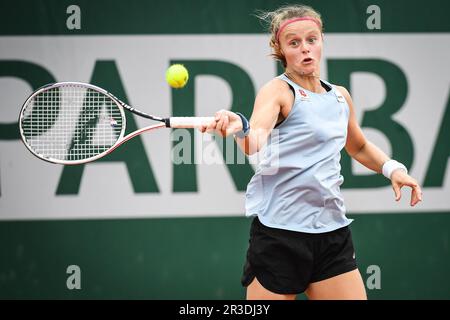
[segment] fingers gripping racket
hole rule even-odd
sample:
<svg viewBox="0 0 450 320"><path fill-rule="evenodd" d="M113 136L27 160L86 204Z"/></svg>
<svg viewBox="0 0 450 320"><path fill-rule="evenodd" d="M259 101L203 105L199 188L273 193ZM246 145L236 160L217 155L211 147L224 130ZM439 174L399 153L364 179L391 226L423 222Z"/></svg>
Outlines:
<svg viewBox="0 0 450 320"><path fill-rule="evenodd" d="M61 82L47 85L39 89L28 98L21 109L19 121L20 131L22 140L29 150L39 158L54 163L69 165L87 163L98 159L108 154L127 141L141 133L162 128L194 128L214 122L214 117L175 117L163 118L147 114L126 104L107 91L94 85L76 82ZM124 109L145 118L157 121L162 123L142 128L124 136L126 125L126 119Z"/></svg>

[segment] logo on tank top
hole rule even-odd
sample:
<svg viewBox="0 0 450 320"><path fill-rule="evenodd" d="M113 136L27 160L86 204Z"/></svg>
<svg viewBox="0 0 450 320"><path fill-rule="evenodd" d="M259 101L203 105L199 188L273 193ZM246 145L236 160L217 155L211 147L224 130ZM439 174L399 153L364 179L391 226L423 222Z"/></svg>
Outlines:
<svg viewBox="0 0 450 320"><path fill-rule="evenodd" d="M340 103L344 103L345 101L345 99L342 95L338 94L337 95L337 101Z"/></svg>
<svg viewBox="0 0 450 320"><path fill-rule="evenodd" d="M345 103L346 101L344 97L340 92L340 91L336 89L335 88L334 93L336 97L338 102L341 103Z"/></svg>
<svg viewBox="0 0 450 320"><path fill-rule="evenodd" d="M303 101L309 100L309 97L305 91L301 89L299 89L300 96L301 100L305 100Z"/></svg>

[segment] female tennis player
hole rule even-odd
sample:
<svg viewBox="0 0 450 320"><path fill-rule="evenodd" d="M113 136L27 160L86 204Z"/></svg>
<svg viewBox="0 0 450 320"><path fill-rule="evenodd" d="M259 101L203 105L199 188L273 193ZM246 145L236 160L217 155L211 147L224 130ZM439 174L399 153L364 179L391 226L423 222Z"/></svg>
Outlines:
<svg viewBox="0 0 450 320"><path fill-rule="evenodd" d="M251 227L249 246L242 282L247 289L247 299L295 299L297 294L304 292L309 299L366 299L365 287L355 260L355 254L349 224L353 221L346 217L340 186L344 181L340 173L340 152L344 146L348 154L366 167L384 175L391 180L396 200L400 199L402 186L412 187L411 207L422 201L422 193L417 181L408 175L404 165L391 159L377 147L366 139L356 119L353 103L348 91L343 87L331 84L320 78L320 64L323 46L323 24L319 13L306 5L283 6L263 16L270 24L272 55L284 64L285 72L264 85L257 94L250 122L242 115L223 110L216 113L216 122L201 128L201 132L216 132L222 136L234 134L236 142L245 153L249 155L259 151L265 144L269 151L274 143L278 144L275 152L266 152L262 161L248 185L246 195L246 216L255 216Z"/></svg>

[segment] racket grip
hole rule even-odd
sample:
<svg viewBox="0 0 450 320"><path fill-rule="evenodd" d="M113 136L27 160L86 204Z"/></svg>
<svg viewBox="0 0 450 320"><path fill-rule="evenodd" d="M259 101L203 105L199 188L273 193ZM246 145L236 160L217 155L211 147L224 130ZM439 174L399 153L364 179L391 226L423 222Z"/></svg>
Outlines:
<svg viewBox="0 0 450 320"><path fill-rule="evenodd" d="M215 118L213 117L171 117L166 119L166 127L175 128L199 128L203 126L206 126L213 122L215 122Z"/></svg>

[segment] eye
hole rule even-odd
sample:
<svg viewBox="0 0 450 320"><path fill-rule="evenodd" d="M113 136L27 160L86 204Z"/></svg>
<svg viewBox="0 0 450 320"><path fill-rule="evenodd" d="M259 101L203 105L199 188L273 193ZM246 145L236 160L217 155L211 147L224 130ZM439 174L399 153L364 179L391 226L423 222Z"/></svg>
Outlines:
<svg viewBox="0 0 450 320"><path fill-rule="evenodd" d="M290 47L291 46L295 46L294 47L299 45L299 42L297 40L293 40L289 42Z"/></svg>
<svg viewBox="0 0 450 320"><path fill-rule="evenodd" d="M317 40L317 38L315 37L311 37L313 38L309 38L308 41L310 44L314 44Z"/></svg>

